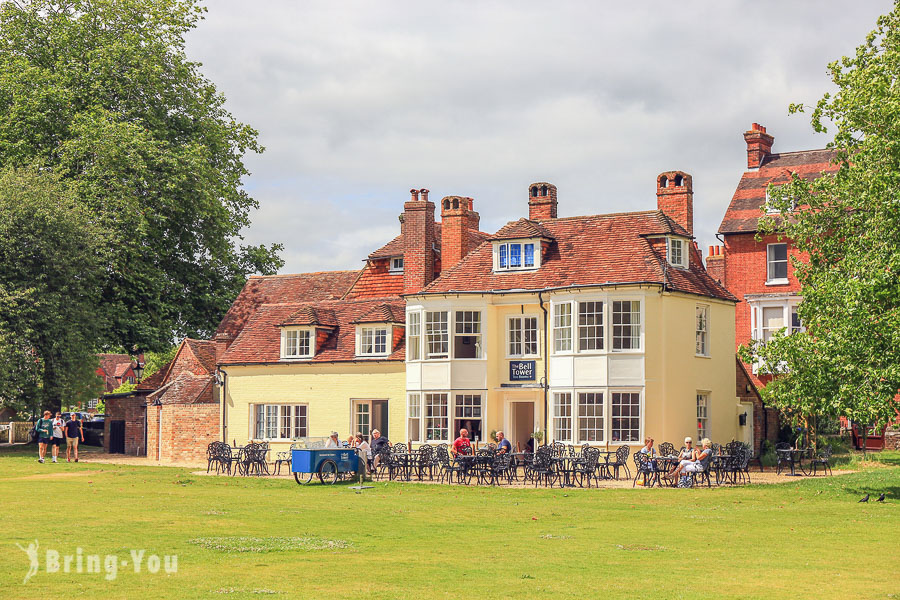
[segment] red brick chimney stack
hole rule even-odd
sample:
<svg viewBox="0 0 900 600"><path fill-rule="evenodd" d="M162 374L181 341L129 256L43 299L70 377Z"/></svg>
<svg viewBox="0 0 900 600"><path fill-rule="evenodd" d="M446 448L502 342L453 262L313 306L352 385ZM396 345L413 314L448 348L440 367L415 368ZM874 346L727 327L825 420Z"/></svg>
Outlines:
<svg viewBox="0 0 900 600"><path fill-rule="evenodd" d="M761 164L765 157L771 154L771 149L774 142L774 137L766 133L766 128L758 123L753 123L750 130L743 133L747 146L747 155L748 169L757 169Z"/></svg>
<svg viewBox="0 0 900 600"><path fill-rule="evenodd" d="M471 222L470 210L472 205L472 198L454 196L447 196L441 200L442 209L441 216L441 267L442 271L451 268L469 253L469 230Z"/></svg>
<svg viewBox="0 0 900 600"><path fill-rule="evenodd" d="M529 185L529 219L538 221L557 218L557 208L558 204L557 195L557 186L546 182L537 182Z"/></svg>
<svg viewBox="0 0 900 600"><path fill-rule="evenodd" d="M726 286L725 255L722 246L717 245L715 246L709 246L709 253L706 259L706 267L707 273L724 287Z"/></svg>
<svg viewBox="0 0 900 600"><path fill-rule="evenodd" d="M657 195L658 209L663 212L686 230L689 234L693 235L693 203L692 178L689 174L679 171L662 172L657 179Z"/></svg>
<svg viewBox="0 0 900 600"><path fill-rule="evenodd" d="M469 221L469 229L476 231L480 231L480 214L474 210L474 200L470 197L465 199L469 200L468 201Z"/></svg>
<svg viewBox="0 0 900 600"><path fill-rule="evenodd" d="M429 284L434 278L434 266L435 222L434 217L435 205L428 200L428 189L411 190L411 199L404 204L404 212L401 218L401 227L404 249L404 294L416 293Z"/></svg>

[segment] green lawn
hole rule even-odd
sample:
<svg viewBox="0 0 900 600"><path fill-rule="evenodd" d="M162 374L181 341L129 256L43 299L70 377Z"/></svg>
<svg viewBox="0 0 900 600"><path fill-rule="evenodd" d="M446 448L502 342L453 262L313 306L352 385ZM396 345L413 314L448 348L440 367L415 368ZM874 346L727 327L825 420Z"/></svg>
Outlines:
<svg viewBox="0 0 900 600"><path fill-rule="evenodd" d="M381 482L359 495L343 485L298 487L293 481L194 476L189 470L93 464L38 464L30 450L0 450L0 526L4 540L0 587L4 599L64 597L131 598L330 598L717 598L899 598L900 453L885 453L860 473L830 478L801 478L783 485L704 489L551 490L470 488ZM103 573L46 573L45 550L75 555L79 546L83 554L116 555L130 565L118 567L115 580L106 582ZM178 555L177 574L146 573L146 559L151 555ZM21 582L29 567L27 555L16 548L38 538L40 570L26 585ZM889 496L886 505L856 503L865 492L875 497L884 491ZM136 575L131 564L130 550L144 550L144 569ZM49 478L32 478L33 474L60 474Z"/></svg>

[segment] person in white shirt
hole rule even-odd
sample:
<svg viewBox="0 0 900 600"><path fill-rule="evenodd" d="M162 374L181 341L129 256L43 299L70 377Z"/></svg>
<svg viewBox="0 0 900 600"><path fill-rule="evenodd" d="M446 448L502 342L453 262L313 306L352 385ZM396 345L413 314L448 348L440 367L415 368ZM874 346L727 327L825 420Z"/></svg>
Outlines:
<svg viewBox="0 0 900 600"><path fill-rule="evenodd" d="M336 432L332 432L331 435L325 444L325 448L340 448L341 444L339 440L339 434Z"/></svg>
<svg viewBox="0 0 900 600"><path fill-rule="evenodd" d="M52 446L52 462L56 464L60 446L64 441L63 431L64 421L60 412L57 412L52 424L53 429Z"/></svg>
<svg viewBox="0 0 900 600"><path fill-rule="evenodd" d="M371 448L368 442L364 438L361 433L357 433L355 437L356 439L355 443L355 447L360 450L367 459L371 459L372 455Z"/></svg>

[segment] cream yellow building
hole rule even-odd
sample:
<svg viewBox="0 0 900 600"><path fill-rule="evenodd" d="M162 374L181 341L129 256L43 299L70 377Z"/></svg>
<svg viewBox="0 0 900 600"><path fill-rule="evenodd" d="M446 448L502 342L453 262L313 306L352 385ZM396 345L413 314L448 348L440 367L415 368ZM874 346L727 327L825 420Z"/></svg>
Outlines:
<svg viewBox="0 0 900 600"><path fill-rule="evenodd" d="M577 444L641 445L646 436L679 444L685 436L708 437L721 442L744 438L739 416L744 409L735 393L734 298L706 274L691 236L691 180L687 174L674 172L661 175L658 210L582 217L556 218L556 187L542 182L529 187L530 218L510 223L421 292L407 297L407 347L406 376L408 437L417 442L450 442L464 426L482 441L501 428L513 443L523 446L536 430L548 439Z"/></svg>

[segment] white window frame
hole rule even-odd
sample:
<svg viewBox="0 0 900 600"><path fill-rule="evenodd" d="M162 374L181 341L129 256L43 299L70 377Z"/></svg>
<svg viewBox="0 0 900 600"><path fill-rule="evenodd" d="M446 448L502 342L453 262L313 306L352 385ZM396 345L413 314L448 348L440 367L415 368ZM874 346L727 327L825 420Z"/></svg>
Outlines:
<svg viewBox="0 0 900 600"><path fill-rule="evenodd" d="M554 441L559 441L567 443L572 443L575 434L573 410L575 393L570 390L565 390L561 391L554 391L552 395L552 421ZM561 435L560 431L568 431L568 435ZM567 426L561 424L567 421Z"/></svg>
<svg viewBox="0 0 900 600"><path fill-rule="evenodd" d="M596 299L585 299L576 302L574 320L575 334L573 341L577 340L577 352L582 353L592 353L603 352L607 348L605 339L607 331L606 320L607 301ZM581 324L581 317L582 313L581 308L581 304L600 304L599 312L587 313L585 314L600 315L600 324ZM599 346L594 348L582 348L582 341L581 328L594 328L599 327L599 336L591 337L586 337L585 340L596 340Z"/></svg>
<svg viewBox="0 0 900 600"><path fill-rule="evenodd" d="M530 271L540 268L541 260L541 241L539 238L535 239L524 238L522 239L508 240L498 241L493 243L493 270L496 272L507 272ZM511 255L513 246L518 246L520 254L520 266L511 266ZM533 265L526 266L526 245L533 245ZM502 257L505 257L506 266L502 265Z"/></svg>
<svg viewBox="0 0 900 600"><path fill-rule="evenodd" d="M610 335L611 339L610 348L612 352L620 353L637 352L643 352L643 301L634 299L625 299L615 298L608 301L610 313L611 329ZM630 309L628 312L630 320L637 314L638 323L616 324L616 303L630 302ZM637 346L629 348L616 348L617 338L622 340L629 339L631 344L634 344L636 339ZM628 337L617 335L617 328L631 328L632 334ZM634 335L634 327L637 327L637 336ZM638 306L637 311L633 310L636 302Z"/></svg>
<svg viewBox="0 0 900 600"><path fill-rule="evenodd" d="M451 418L450 416L451 436L455 436L458 432L452 430L454 425L457 420L463 420L476 421L480 422L480 431L485 432L485 394L482 392L474 392L462 391L452 393L453 400ZM470 409L473 415L477 412L479 416L467 416L465 415L466 409ZM461 408L463 416L457 415ZM477 403L471 402L477 397Z"/></svg>
<svg viewBox="0 0 900 600"><path fill-rule="evenodd" d="M766 249L766 268L767 272L766 285L783 285L789 283L788 270L789 262L789 251L788 244L784 242L767 244ZM784 246L785 250L785 260L774 260L772 256L775 247ZM785 277L781 278L773 277L774 265L784 263Z"/></svg>
<svg viewBox="0 0 900 600"><path fill-rule="evenodd" d="M451 350L450 345L450 311L444 310L426 311L424 319L425 331L425 360L444 360L449 359ZM429 321L429 315L443 315L443 320ZM443 345L446 350L440 351L432 352L433 345Z"/></svg>
<svg viewBox="0 0 900 600"><path fill-rule="evenodd" d="M688 268L689 264L689 251L688 240L678 237L667 237L667 259L670 265L677 268L684 269ZM678 250L676 257L676 246Z"/></svg>
<svg viewBox="0 0 900 600"><path fill-rule="evenodd" d="M407 338L406 342L407 354L407 361L420 361L422 358L422 313L419 311L411 311L407 313L407 321L406 325L407 331Z"/></svg>
<svg viewBox="0 0 900 600"><path fill-rule="evenodd" d="M285 402L283 403L265 403L251 404L251 425L250 438L271 441L290 441L297 438L309 436L309 407L308 403ZM288 426L292 433L300 431L306 435L294 435L286 438L281 436L284 418L289 418ZM263 417L262 429L260 431L260 409L262 409ZM291 412L290 416L283 414L284 408L289 408ZM301 417L306 423L301 427L297 421ZM277 436L273 437L266 434L273 433L272 426ZM299 407L303 408L302 418L299 414Z"/></svg>
<svg viewBox="0 0 900 600"><path fill-rule="evenodd" d="M423 442L449 442L451 418L451 404L450 406L451 393L447 391L439 392L424 392L423 395ZM443 429L446 435L442 438L434 437L429 438L429 431ZM440 408L442 405L444 410L443 415L429 415L429 409L433 407ZM444 421L444 428L439 427L429 428L429 421L437 421L441 419Z"/></svg>
<svg viewBox="0 0 900 600"><path fill-rule="evenodd" d="M356 355L359 357L381 357L388 356L391 352L393 343L392 328L390 325L373 324L367 325L358 325L356 331ZM384 345L383 349L379 350L378 345L378 337L380 332L383 332L384 338ZM371 340L367 339L371 336Z"/></svg>
<svg viewBox="0 0 900 600"><path fill-rule="evenodd" d="M403 273L404 269L404 258L402 255L397 257L391 257L389 260L389 273Z"/></svg>
<svg viewBox="0 0 900 600"><path fill-rule="evenodd" d="M802 300L801 296L791 295L787 295L779 297L769 297L761 299L747 298L746 300L750 308L750 316L751 340L764 342L766 330L763 326L763 309L781 309L783 326L776 331L783 329L789 334L806 331L801 321L799 328L793 328L793 316ZM754 363L751 367L754 374L759 373L760 363Z"/></svg>
<svg viewBox="0 0 900 600"><path fill-rule="evenodd" d="M695 356L702 357L710 357L709 338L709 305L703 305L697 304L695 311Z"/></svg>
<svg viewBox="0 0 900 600"><path fill-rule="evenodd" d="M484 320L482 310L462 309L452 311L453 322L452 327L453 331L451 352L454 360L483 360L485 356L483 345L484 333ZM456 354L460 338L468 337L475 338L475 357L457 357ZM467 312L477 316L477 319L465 319ZM460 313L462 313L464 319L460 320Z"/></svg>
<svg viewBox="0 0 900 600"><path fill-rule="evenodd" d="M644 395L640 390L634 389L622 389L610 388L607 393L608 397L609 431L609 439L611 444L624 444L633 445L642 443L644 438L643 435ZM632 395L637 395L637 432L633 440L623 440L621 434L618 440L614 438L615 430L614 423L615 419L632 419L635 415L622 415L616 416L614 399L616 394L621 395L625 394ZM628 428L629 432L634 429Z"/></svg>
<svg viewBox="0 0 900 600"><path fill-rule="evenodd" d="M315 328L303 327L289 327L281 329L281 335L280 358L285 359L305 359L310 358L314 355L316 342ZM304 333L307 337L307 353L287 354L289 334L297 332L299 336ZM301 346L299 337L297 346L299 351Z"/></svg>
<svg viewBox="0 0 900 600"><path fill-rule="evenodd" d="M508 316L506 325L506 346L507 358L536 358L540 357L540 323L537 315L523 314L522 315ZM526 351L526 342L527 334L525 326L527 320L534 320L534 337L533 341L534 347L534 352L530 353ZM518 322L521 335L520 339L515 343L513 339L513 322ZM513 343L518 344L518 352L513 349Z"/></svg>
<svg viewBox="0 0 900 600"><path fill-rule="evenodd" d="M421 392L411 392L407 394L407 413L406 418L408 439L412 442L422 442L424 420L422 417L422 398L423 396ZM415 428L413 428L413 421L415 421Z"/></svg>
<svg viewBox="0 0 900 600"><path fill-rule="evenodd" d="M695 407L696 413L695 418L698 426L697 433L697 445L699 446L703 438L710 438L710 432L709 425L710 421L709 417L710 401L709 403L710 392L698 390L696 394L696 403ZM701 422L704 427L701 428Z"/></svg>
<svg viewBox="0 0 900 600"><path fill-rule="evenodd" d="M569 301L553 303L553 350L554 354L569 354L574 352L574 334L573 327L575 315L575 307L573 302ZM565 307L568 314L561 315L559 309ZM568 345L564 348L561 348L562 345Z"/></svg>
<svg viewBox="0 0 900 600"><path fill-rule="evenodd" d="M597 389L580 389L575 391L574 398L574 424L573 435L577 436L578 440L577 444L590 443L597 443L601 444L605 443L608 438L607 431L609 429L608 406L609 397L607 390ZM601 403L586 404L585 406L600 407L600 415L586 415L582 416L581 411L582 406L581 395L592 394L601 396ZM591 431L598 431L600 434L600 439L590 439L582 436L582 425L581 420L584 419L600 419L600 428L590 428Z"/></svg>

